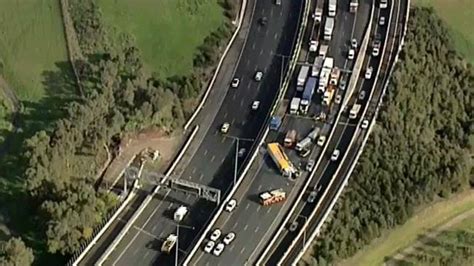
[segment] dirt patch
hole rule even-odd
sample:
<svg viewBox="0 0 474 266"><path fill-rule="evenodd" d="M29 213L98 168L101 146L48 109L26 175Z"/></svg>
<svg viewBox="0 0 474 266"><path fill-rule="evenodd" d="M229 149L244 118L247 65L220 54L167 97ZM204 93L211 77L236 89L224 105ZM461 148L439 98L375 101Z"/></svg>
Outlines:
<svg viewBox="0 0 474 266"><path fill-rule="evenodd" d="M119 155L115 157L108 167L103 177L102 183L106 186L109 187L115 183L118 179L120 174L124 168L128 166L135 157L138 154L144 150L150 148L154 150L158 150L160 154L160 170L163 171L173 159L182 141L183 135L178 133L172 135L168 135L163 132L154 130L148 130L138 134L124 138L121 143Z"/></svg>

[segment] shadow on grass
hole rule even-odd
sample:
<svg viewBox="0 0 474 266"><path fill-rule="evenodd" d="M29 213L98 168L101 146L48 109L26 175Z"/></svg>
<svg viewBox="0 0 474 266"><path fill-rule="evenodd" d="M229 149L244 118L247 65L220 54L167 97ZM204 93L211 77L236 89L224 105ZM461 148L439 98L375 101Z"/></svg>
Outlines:
<svg viewBox="0 0 474 266"><path fill-rule="evenodd" d="M73 101L79 100L78 93L70 62L57 62L55 71L46 71L42 73L45 96L37 102L27 101L21 101L21 112L16 115L15 124L17 130L7 135L5 142L6 153L0 157L0 204L2 208L0 210L5 218L5 223L12 232L12 235L20 235L28 245L35 249L36 263L44 264L43 258L47 260L47 264L57 263L58 256L46 256L43 230L40 223L35 214L39 203L34 201L29 197L25 188L25 182L23 175L26 169L27 162L23 156L24 152L24 141L31 137L40 130L51 131L56 121L66 116L66 107Z"/></svg>

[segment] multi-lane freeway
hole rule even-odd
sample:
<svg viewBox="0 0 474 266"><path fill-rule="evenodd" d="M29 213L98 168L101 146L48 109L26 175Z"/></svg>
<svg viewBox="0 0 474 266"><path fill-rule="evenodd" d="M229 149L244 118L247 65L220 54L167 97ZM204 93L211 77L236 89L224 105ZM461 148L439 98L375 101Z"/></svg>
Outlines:
<svg viewBox="0 0 474 266"><path fill-rule="evenodd" d="M241 138L239 146L246 149L248 155L254 139L258 136L279 88L281 69L281 61L280 54L289 55L293 49L303 0L283 1L281 5L275 5L273 1L251 1L253 15L248 36L234 74L241 79L238 88L214 88L220 90L228 90L224 100L205 136L192 158L179 176L183 179L218 188L225 194L233 184L233 168L235 149L235 138ZM174 257L160 253L161 242L170 234L176 231L177 227L171 216L178 206L183 205L189 206L190 212L180 224L179 243L179 259L181 260L192 246L203 227L216 209L215 204L178 192L163 189L155 197L135 222L133 227L120 242L103 264L110 265L133 265L170 264L174 263ZM225 135L220 134L219 129L224 122L230 123L230 131ZM260 101L259 111L253 113L250 107L255 99ZM257 71L261 71L265 74L260 82L254 81L254 76ZM243 166L244 156L238 160ZM265 17L266 23L261 22Z"/></svg>
<svg viewBox="0 0 474 266"><path fill-rule="evenodd" d="M399 0L389 1L388 8L381 9L370 0L360 0L357 12L349 12L349 0L339 0L333 37L330 42L322 40L324 20L327 16L327 0L296 0L288 1L260 0L247 0L246 16L248 21L245 38L241 40L242 46L234 65L230 66L232 74L223 75L213 88L214 94L221 94L221 100L212 99L208 100L206 112L201 112L201 137L194 141L195 148L187 152L186 158L172 175L182 179L220 189L222 193L222 200L230 192L238 175L249 162L251 152L257 148L257 155L233 196L238 202L237 208L231 213L225 212L212 224L212 229L219 228L225 234L233 231L237 236L219 257L205 253L202 248L207 241L201 242L200 237L217 211L217 205L189 194L167 189L160 189L129 230L102 262L107 265L166 265L183 263L185 257L189 265L249 265L257 263L261 265L288 265L294 263L306 243L306 236L312 233L323 220L346 177L360 147L361 137L368 133L366 129L359 129L362 120L372 120L375 107L380 100L381 89L386 80L387 70L393 62L393 51L396 41L386 41L390 31L397 31L399 14L404 8ZM321 134L327 135L327 142L321 147L315 145L308 158L317 161L314 171L305 171L296 181L282 177L267 154L264 146L259 147L259 138L267 125L269 113L281 88L283 77L289 69L288 60L294 51L299 25L304 18L308 20L297 70L303 65L314 62L314 54L308 52L308 39L318 40L329 45L327 56L334 58L334 65L343 70L343 78L348 81L354 66L354 60L347 60L347 54L353 38L361 43L366 31L371 31L367 54L356 55L363 61L361 75L354 81L355 93L351 95L352 90L338 91L348 105L335 104L329 109L321 104L321 95L314 95L308 115L302 116L285 114L281 128L267 135L264 143L280 141L288 130L295 129L299 132L306 132L315 127L321 127ZM268 207L259 204L258 196L261 192L282 187L288 194L286 203ZM179 230L176 256L162 253L160 247L168 235L175 233ZM189 207L189 213L179 225L173 220L173 213L181 204ZM286 96L280 105L284 108L296 93L296 76L290 80ZM325 3L323 20L319 26L311 17L317 3ZM303 170L308 160L300 157L295 151L288 150L289 158ZM356 103L361 104L363 111L354 119L349 118L349 108ZM381 42L382 55L372 56L372 46L375 39ZM241 81L236 89L230 87L232 77L238 77ZM315 202L307 202L310 192L319 190ZM219 132L223 123L230 123L229 131L226 135ZM313 119L321 112L329 113L327 119L323 121ZM331 155L336 148L340 152L339 160L330 160ZM374 69L372 77L364 78L365 71L369 66ZM256 100L261 101L258 111L251 110L252 103ZM263 79L257 82L254 78L257 71L263 72ZM305 5L310 9L308 18L302 16ZM389 22L381 26L380 17L384 17ZM369 16L372 20L372 28L367 28ZM237 156L237 151L245 149L243 156ZM86 263L93 263L93 255ZM101 254L103 249L98 248L96 253ZM363 90L365 97L359 96Z"/></svg>
<svg viewBox="0 0 474 266"><path fill-rule="evenodd" d="M213 228L218 228L225 233L235 232L237 237L225 250L219 257L206 253L201 249L196 252L191 260L190 264L215 265L229 264L234 265L254 264L257 260L260 253L265 246L276 227L281 220L290 204L291 200L287 200L288 204L281 206L264 207L260 205L257 198L258 194L265 190L275 188L283 188L287 192L296 192L307 177L308 173L304 174L294 182L282 177L275 169L274 163L266 156L266 152L263 148L261 154L243 184L234 196L239 204L238 208L232 213L223 213ZM341 0L339 4L339 8L336 17L336 24L334 36L330 43L328 55L335 59L335 65L341 69L352 69L353 61L346 59L349 45L352 37L361 40L367 23L370 9L369 1L364 1L356 14L350 13L348 8L349 0L345 1ZM314 126L323 127L322 134L327 134L334 119L328 119L324 126L306 117L286 116L278 134L270 134L266 142L281 140L281 136L289 129L295 129L299 132L307 132ZM313 26L311 21L307 30L311 33L305 36L323 36L318 32L323 30L322 26ZM354 127L342 122L336 129L336 136L341 136L341 131L346 127ZM312 105L317 110L322 110L320 97L315 97ZM307 159L302 160L292 151L288 151L293 162L303 161L303 166ZM316 146L310 158L316 159L321 154L321 149ZM296 74L295 79L290 84L289 97L295 93ZM309 58L308 53L303 52L301 58L305 63ZM335 105L332 109L333 114L338 112L340 105ZM313 1L310 14L314 13L315 1ZM329 155L334 150L332 145L328 150Z"/></svg>

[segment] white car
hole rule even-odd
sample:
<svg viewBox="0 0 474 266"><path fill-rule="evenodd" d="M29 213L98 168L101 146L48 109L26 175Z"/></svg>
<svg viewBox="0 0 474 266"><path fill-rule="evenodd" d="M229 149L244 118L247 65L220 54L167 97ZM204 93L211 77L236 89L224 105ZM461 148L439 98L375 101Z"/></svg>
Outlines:
<svg viewBox="0 0 474 266"><path fill-rule="evenodd" d="M235 233L231 232L227 234L223 240L223 243L227 245L228 245L235 239L236 235Z"/></svg>
<svg viewBox="0 0 474 266"><path fill-rule="evenodd" d="M235 208L237 204L237 201L235 199L231 199L226 205L225 210L228 212L232 212Z"/></svg>
<svg viewBox="0 0 474 266"><path fill-rule="evenodd" d="M252 110L254 110L254 111L258 110L260 103L260 101L254 101L252 104Z"/></svg>
<svg viewBox="0 0 474 266"><path fill-rule="evenodd" d="M353 38L351 41L351 46L353 49L357 49L358 44L357 39Z"/></svg>
<svg viewBox="0 0 474 266"><path fill-rule="evenodd" d="M372 56L377 57L378 56L380 52L379 47L373 47L372 54Z"/></svg>
<svg viewBox="0 0 474 266"><path fill-rule="evenodd" d="M346 89L346 83L347 85L346 79L342 79L340 80L339 89L344 90Z"/></svg>
<svg viewBox="0 0 474 266"><path fill-rule="evenodd" d="M259 71L257 71L254 77L255 81L261 81L261 80L263 76L263 72Z"/></svg>
<svg viewBox="0 0 474 266"><path fill-rule="evenodd" d="M336 94L335 102L336 104L340 104L342 100L342 95L338 94L337 96Z"/></svg>
<svg viewBox="0 0 474 266"><path fill-rule="evenodd" d="M219 243L213 251L213 254L216 256L220 256L224 249L225 245L223 243Z"/></svg>
<svg viewBox="0 0 474 266"><path fill-rule="evenodd" d="M230 123L226 122L222 124L221 128L220 132L221 130L221 133L225 134L228 133L230 127Z"/></svg>
<svg viewBox="0 0 474 266"><path fill-rule="evenodd" d="M215 245L215 242L213 241L208 241L205 246L204 249L204 250L206 253L210 253L213 249Z"/></svg>
<svg viewBox="0 0 474 266"><path fill-rule="evenodd" d="M380 17L379 21L379 25L382 26L386 25L385 24L385 22L386 20L384 16Z"/></svg>
<svg viewBox="0 0 474 266"><path fill-rule="evenodd" d="M321 135L318 139L317 144L318 146L322 147L324 144L326 140L326 136Z"/></svg>
<svg viewBox="0 0 474 266"><path fill-rule="evenodd" d="M339 157L340 153L341 152L337 149L336 149L331 156L331 161L337 161Z"/></svg>
<svg viewBox="0 0 474 266"><path fill-rule="evenodd" d="M234 78L231 83L231 87L233 88L237 88L238 87L240 83L240 79L238 78Z"/></svg>
<svg viewBox="0 0 474 266"><path fill-rule="evenodd" d="M212 233L210 237L210 240L213 241L217 241L221 235L222 233L220 229L215 229Z"/></svg>
<svg viewBox="0 0 474 266"><path fill-rule="evenodd" d="M353 60L355 56L355 50L353 49L349 49L347 58L350 60Z"/></svg>
<svg viewBox="0 0 474 266"><path fill-rule="evenodd" d="M365 74L365 79L371 79L373 71L373 67L371 66L369 66L366 71Z"/></svg>
<svg viewBox="0 0 474 266"><path fill-rule="evenodd" d="M367 120L363 120L361 126L362 129L367 129L369 125L369 121Z"/></svg>
<svg viewBox="0 0 474 266"><path fill-rule="evenodd" d="M312 159L308 160L308 161L306 165L306 169L309 173L310 172L313 170L315 162L313 159Z"/></svg>

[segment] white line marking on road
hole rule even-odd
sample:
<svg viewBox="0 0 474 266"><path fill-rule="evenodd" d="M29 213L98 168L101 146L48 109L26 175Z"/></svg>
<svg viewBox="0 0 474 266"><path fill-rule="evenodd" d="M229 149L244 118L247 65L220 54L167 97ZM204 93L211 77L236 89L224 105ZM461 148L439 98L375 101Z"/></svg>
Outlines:
<svg viewBox="0 0 474 266"><path fill-rule="evenodd" d="M205 150L203 155L206 156L208 152L207 148L206 150Z"/></svg>
<svg viewBox="0 0 474 266"><path fill-rule="evenodd" d="M269 207L266 212L268 214L269 213L271 209Z"/></svg>
<svg viewBox="0 0 474 266"><path fill-rule="evenodd" d="M240 103L240 107L243 107L244 103L244 99L242 99Z"/></svg>
<svg viewBox="0 0 474 266"><path fill-rule="evenodd" d="M144 256L146 258L148 255L149 257L150 252L148 251L147 251Z"/></svg>
<svg viewBox="0 0 474 266"><path fill-rule="evenodd" d="M254 231L256 234L259 230L259 228L258 225Z"/></svg>
<svg viewBox="0 0 474 266"><path fill-rule="evenodd" d="M192 177L191 174L190 176L189 174L188 179L190 179L191 181Z"/></svg>
<svg viewBox="0 0 474 266"><path fill-rule="evenodd" d="M235 92L232 97L233 100L235 100L236 96Z"/></svg>
<svg viewBox="0 0 474 266"><path fill-rule="evenodd" d="M253 43L251 47L253 51L254 50L255 50L256 43Z"/></svg>
<svg viewBox="0 0 474 266"><path fill-rule="evenodd" d="M215 159L215 155L212 156L210 161L213 162Z"/></svg>
<svg viewBox="0 0 474 266"><path fill-rule="evenodd" d="M226 111L223 116L225 120L226 117L227 119L228 114Z"/></svg>
<svg viewBox="0 0 474 266"><path fill-rule="evenodd" d="M221 162L222 164L225 160L225 157L222 157Z"/></svg>
<svg viewBox="0 0 474 266"><path fill-rule="evenodd" d="M168 205L168 209L171 209L173 205L173 203L171 203Z"/></svg>
<svg viewBox="0 0 474 266"><path fill-rule="evenodd" d="M240 254L243 254L244 250L245 252L245 248L244 246L240 252Z"/></svg>
<svg viewBox="0 0 474 266"><path fill-rule="evenodd" d="M200 174L199 180L202 181L202 178L205 176L202 174Z"/></svg>
<svg viewBox="0 0 474 266"><path fill-rule="evenodd" d="M250 203L247 203L246 208L245 206L245 210L249 210L248 209L250 205Z"/></svg>
<svg viewBox="0 0 474 266"><path fill-rule="evenodd" d="M260 185L257 190L260 191L261 191L262 185Z"/></svg>
<svg viewBox="0 0 474 266"><path fill-rule="evenodd" d="M248 228L248 224L246 225L245 226L243 230L246 231Z"/></svg>
<svg viewBox="0 0 474 266"><path fill-rule="evenodd" d="M195 174L196 170L197 170L195 166L192 171L192 174Z"/></svg>
<svg viewBox="0 0 474 266"><path fill-rule="evenodd" d="M264 49L261 49L259 53L259 55L260 57L263 53Z"/></svg>
<svg viewBox="0 0 474 266"><path fill-rule="evenodd" d="M186 197L186 200L188 200L190 196L190 195L189 193Z"/></svg>
<svg viewBox="0 0 474 266"><path fill-rule="evenodd" d="M236 228L238 224L238 222L237 222L233 225L232 230Z"/></svg>
<svg viewBox="0 0 474 266"><path fill-rule="evenodd" d="M138 252L139 248L138 246L133 252L132 254L135 256Z"/></svg>
<svg viewBox="0 0 474 266"><path fill-rule="evenodd" d="M157 226L156 224L154 227L153 225L152 232L154 232L156 231Z"/></svg>
<svg viewBox="0 0 474 266"><path fill-rule="evenodd" d="M246 67L244 68L247 68L248 67L250 63L250 59L249 58L246 62Z"/></svg>
<svg viewBox="0 0 474 266"><path fill-rule="evenodd" d="M258 213L261 208L260 204L257 208L257 211Z"/></svg>
<svg viewBox="0 0 474 266"><path fill-rule="evenodd" d="M273 38L275 39L273 40L277 40L278 36L278 33L275 33Z"/></svg>

